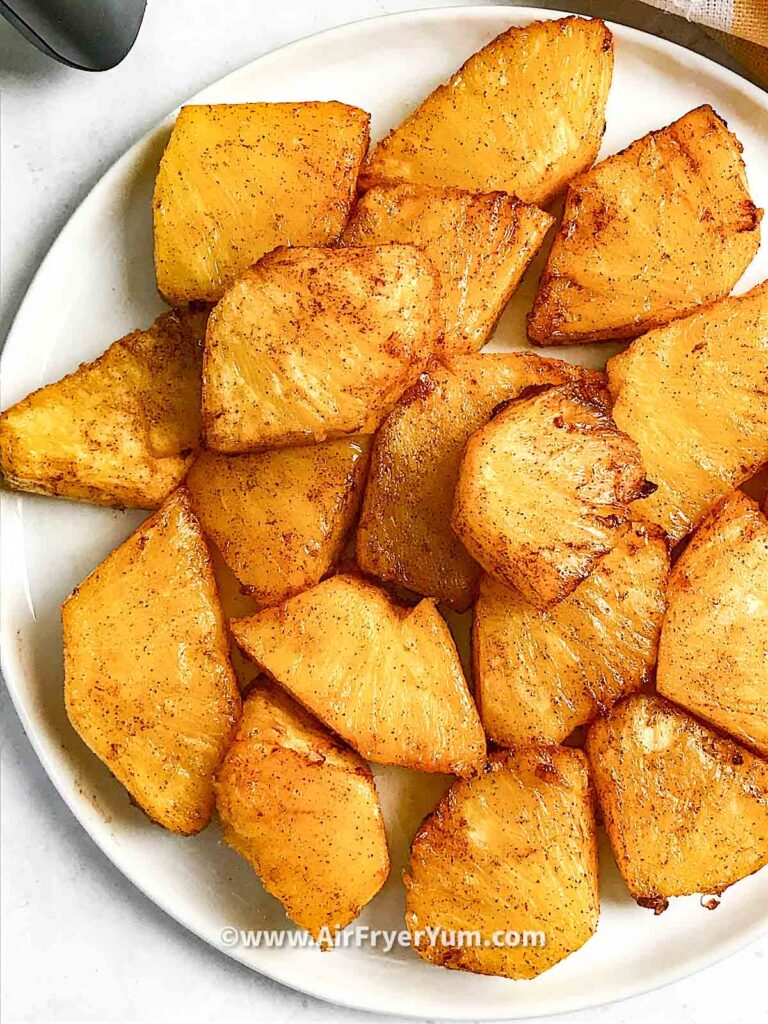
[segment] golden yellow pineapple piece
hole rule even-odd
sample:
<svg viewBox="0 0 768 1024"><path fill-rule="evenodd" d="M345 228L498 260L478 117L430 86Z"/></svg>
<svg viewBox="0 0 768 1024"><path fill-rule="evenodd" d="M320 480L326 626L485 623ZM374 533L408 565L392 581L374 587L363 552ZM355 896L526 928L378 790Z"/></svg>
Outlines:
<svg viewBox="0 0 768 1024"><path fill-rule="evenodd" d="M454 356L445 366L433 366L404 397L382 425L375 439L362 514L357 534L357 562L364 571L424 595L444 601L462 612L474 601L481 570L450 526L453 496L465 444L472 433L486 423L498 403L518 396L525 388L538 384L558 384L571 380L603 381L602 376L567 363L523 353Z"/></svg>
<svg viewBox="0 0 768 1024"><path fill-rule="evenodd" d="M115 507L156 508L182 482L200 440L200 372L207 311L194 309L162 314L147 331L135 331L112 344L102 356L59 381L39 389L0 415L0 469L7 485L23 490Z"/></svg>
<svg viewBox="0 0 768 1024"><path fill-rule="evenodd" d="M768 281L741 297L727 298L716 305L643 336L608 363L609 386L614 398L613 416L619 428L629 434L639 446L648 477L657 484L657 491L635 504L633 514L661 526L675 542L689 533L712 507L768 460L768 408L764 400L768 373Z"/></svg>
<svg viewBox="0 0 768 1024"><path fill-rule="evenodd" d="M233 634L245 652L333 731L369 760L430 771L462 774L473 771L485 754L485 739L450 632L432 601L425 600L413 609L397 606L382 589L352 575L338 575L272 609L231 623Z"/></svg>
<svg viewBox="0 0 768 1024"><path fill-rule="evenodd" d="M182 107L159 167L154 194L155 259L158 288L169 304L181 304L197 298L216 302L237 277L264 254L281 245L324 245L333 243L340 234L354 200L358 170L368 147L369 115L362 110L336 102L194 105Z"/></svg>
<svg viewBox="0 0 768 1024"><path fill-rule="evenodd" d="M544 205L560 192L571 178L591 166L598 152L605 127L605 108L613 70L613 38L603 21L568 18L509 28L474 55L445 83L437 88L407 119L376 146L361 171L363 187L400 182L455 186L484 191L500 190L518 195L523 201Z"/></svg>
<svg viewBox="0 0 768 1024"><path fill-rule="evenodd" d="M249 861L269 892L284 904L288 916L317 939L325 928L332 933L350 923L383 886L389 871L389 858L381 809L371 772L366 763L277 687L268 683L252 688L245 699L240 726L217 777L216 796L225 842Z"/></svg>
<svg viewBox="0 0 768 1024"><path fill-rule="evenodd" d="M760 212L751 201L739 142L712 108L702 105L667 127L644 136L622 152L606 159L572 183L567 194L564 216L547 262L528 324L529 336L537 344L548 345L631 338L728 295L760 247Z"/></svg>
<svg viewBox="0 0 768 1024"><path fill-rule="evenodd" d="M362 436L309 446L233 456L203 451L186 478L193 507L207 536L213 540L247 592L261 605L275 604L319 582L337 559L358 508L366 471L370 438Z"/></svg>
<svg viewBox="0 0 768 1024"><path fill-rule="evenodd" d="M768 757L768 566L768 523L756 503L737 490L702 523L674 567L669 582L667 610L660 644L657 683L658 692Z"/></svg>
<svg viewBox="0 0 768 1024"><path fill-rule="evenodd" d="M512 747L531 742L562 743L575 728L606 712L616 701L647 683L654 668L664 607L664 592L669 566L669 553L660 533L634 523L574 592L550 609L541 612L514 590L488 576L483 578L474 614L472 646L476 695L486 735L502 747Z"/></svg>
<svg viewBox="0 0 768 1024"><path fill-rule="evenodd" d="M605 393L587 383L575 382L545 389L513 401L467 441L454 497L452 526L467 548L488 573L516 589L537 608L547 608L566 597L595 567L596 562L616 545L630 516L629 504L647 488L637 444L619 431L611 417Z"/></svg>
<svg viewBox="0 0 768 1024"><path fill-rule="evenodd" d="M359 432L372 434L406 388L415 382L435 350L439 337L439 281L427 258L411 246L387 245L375 247L338 249L303 248L275 250L246 272L213 310L207 333L203 372L203 424L208 447L230 453L318 441Z"/></svg>
<svg viewBox="0 0 768 1024"><path fill-rule="evenodd" d="M768 763L707 728L675 706L654 695L637 694L618 705L605 719L598 720L588 729L587 748L593 778L618 866L635 901L660 913L667 907L669 897L697 893L718 893L768 863Z"/></svg>
<svg viewBox="0 0 768 1024"><path fill-rule="evenodd" d="M152 820L176 833L193 834L207 826L214 802L213 778L234 733L240 711L239 691L228 655L228 641L208 550L184 489L179 489L79 586L62 606L67 716L83 740L128 790L131 796Z"/></svg>
<svg viewBox="0 0 768 1024"><path fill-rule="evenodd" d="M407 897L406 921L415 950L425 959L448 968L519 979L534 978L579 948L594 934L599 914L597 853L593 801L585 757L581 751L560 747L528 746L515 753L503 752L492 756L479 776L456 782L416 833L405 878ZM439 941L455 932L473 934L472 942L461 946ZM504 944L511 930L521 933L518 945Z"/></svg>
<svg viewBox="0 0 768 1024"><path fill-rule="evenodd" d="M447 354L477 351L487 341L505 305L518 285L529 263L539 248L552 221L549 214L502 192L473 193L456 189L403 184L371 189L359 199L342 237L344 245L360 246L390 242L412 244L423 250L439 273L441 288L440 310L444 321L442 348Z"/></svg>

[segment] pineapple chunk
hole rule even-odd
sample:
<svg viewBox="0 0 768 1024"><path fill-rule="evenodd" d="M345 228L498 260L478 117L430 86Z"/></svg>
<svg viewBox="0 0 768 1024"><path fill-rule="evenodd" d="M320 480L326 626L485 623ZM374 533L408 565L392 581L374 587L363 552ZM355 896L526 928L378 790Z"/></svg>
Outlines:
<svg viewBox="0 0 768 1024"><path fill-rule="evenodd" d="M540 246L553 219L549 214L503 193L472 193L455 189L404 184L372 189L360 198L342 237L345 245L360 246L390 242L412 244L422 249L439 273L441 287L440 309L444 324L442 347L447 354L477 351L485 344L507 302L517 287L528 265Z"/></svg>
<svg viewBox="0 0 768 1024"><path fill-rule="evenodd" d="M585 756L575 749L531 746L514 753L503 752L492 756L479 776L456 782L421 826L413 842L410 863L404 878L407 895L406 922L417 954L443 967L519 979L534 978L582 946L594 934L599 914L597 849L592 795ZM428 940L427 928L449 936L454 932L479 933L480 944L452 945ZM544 933L546 944L503 945L504 937L511 930Z"/></svg>
<svg viewBox="0 0 768 1024"><path fill-rule="evenodd" d="M370 116L360 109L334 102L195 105L182 107L159 167L154 194L155 265L159 291L170 304L182 304L196 298L216 302L235 279L264 254L281 245L328 245L338 238L354 201L357 174L368 147Z"/></svg>
<svg viewBox="0 0 768 1024"><path fill-rule="evenodd" d="M404 122L377 145L363 167L360 180L364 188L396 182L412 182L433 185L454 185L472 190L492 191L497 189L518 195L523 201L543 205L561 192L572 177L588 168L596 158L605 128L605 108L613 70L613 38L603 21L567 18L508 29L471 57L445 84L438 87Z"/></svg>
<svg viewBox="0 0 768 1024"><path fill-rule="evenodd" d="M323 722L368 760L436 772L470 773L485 755L484 735L451 634L431 600L409 609L396 606L386 593L366 580L339 574L279 606L231 623L233 634L245 652Z"/></svg>
<svg viewBox="0 0 768 1024"><path fill-rule="evenodd" d="M668 906L668 897L697 893L718 893L768 863L768 763L701 725L697 721L657 696L638 694L619 704L607 717L592 724L587 737L587 749L595 785L618 866L635 901L660 913Z"/></svg>
<svg viewBox="0 0 768 1024"><path fill-rule="evenodd" d="M659 692L768 758L768 673L765 666L768 655L768 523L756 503L737 490L699 527L672 571L668 592L668 606L660 644L657 683Z"/></svg>
<svg viewBox="0 0 768 1024"><path fill-rule="evenodd" d="M262 453L230 456L203 451L186 478L193 507L207 536L212 539L245 589L260 606L275 604L319 582L336 561L358 509L368 460L369 438L360 437L304 447L280 449Z"/></svg>
<svg viewBox="0 0 768 1024"><path fill-rule="evenodd" d="M643 137L624 151L605 160L570 185L564 216L543 274L528 325L530 339L540 345L566 344L631 338L728 295L759 249L761 213L750 199L740 143L710 106L699 107L665 128Z"/></svg>
<svg viewBox="0 0 768 1024"><path fill-rule="evenodd" d="M509 403L492 421L472 435L466 445L454 497L452 526L467 548L488 573L515 588L535 607L545 609L565 598L595 567L596 562L616 545L630 516L629 503L645 492L646 483L637 444L615 427L604 392L584 383L576 382L546 389Z"/></svg>
<svg viewBox="0 0 768 1024"><path fill-rule="evenodd" d="M370 768L350 749L333 736L280 689L269 683L253 687L245 700L240 728L219 772L216 784L217 805L225 842L250 862L269 892L283 903L289 917L317 939L324 928L333 933L350 923L383 886L389 871L389 858L381 809Z"/></svg>
<svg viewBox="0 0 768 1024"><path fill-rule="evenodd" d="M472 646L476 694L486 734L498 745L509 748L534 741L560 743L577 727L606 712L616 701L646 684L655 665L664 606L664 590L669 569L669 556L666 544L658 534L634 523L576 591L548 611L540 611L523 599L518 592L487 576L483 579L474 614Z"/></svg>
<svg viewBox="0 0 768 1024"><path fill-rule="evenodd" d="M439 337L439 281L427 259L412 246L390 245L377 247L340 249L279 249L265 257L229 290L212 314L207 332L203 371L203 425L209 448L232 453L318 441L359 432L372 434L403 392L414 383L434 352Z"/></svg>
<svg viewBox="0 0 768 1024"><path fill-rule="evenodd" d="M113 343L102 356L59 381L38 390L0 415L0 469L8 485L23 490L115 507L156 508L182 482L200 440L200 372L207 311L194 309L163 314L147 331L136 331Z"/></svg>
<svg viewBox="0 0 768 1024"><path fill-rule="evenodd" d="M213 778L234 733L240 711L239 691L228 655L228 642L209 554L184 489L179 489L84 581L67 600L62 609L64 645L66 711L73 726L84 741L122 783L149 818L168 829L186 835L201 831L209 821L214 801Z"/></svg>
<svg viewBox="0 0 768 1024"><path fill-rule="evenodd" d="M615 400L613 415L618 427L637 440L649 478L657 484L657 491L634 506L635 515L663 527L674 542L688 534L717 502L752 475L768 458L768 408L764 399L768 374L768 281L745 295L730 299L639 338L623 353L608 361L609 386Z"/></svg>
<svg viewBox="0 0 768 1024"><path fill-rule="evenodd" d="M456 356L445 366L433 366L405 396L383 424L374 441L371 465L357 537L357 562L364 571L424 595L436 598L463 612L474 600L481 570L450 527L451 508L463 449L470 435L488 420L496 406L534 384L559 384L569 380L603 381L601 376L563 362L527 354L517 353Z"/></svg>

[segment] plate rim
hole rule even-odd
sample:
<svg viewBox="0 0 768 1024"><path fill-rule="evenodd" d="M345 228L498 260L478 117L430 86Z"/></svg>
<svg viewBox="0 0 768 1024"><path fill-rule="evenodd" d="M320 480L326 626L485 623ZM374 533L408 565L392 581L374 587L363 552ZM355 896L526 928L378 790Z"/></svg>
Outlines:
<svg viewBox="0 0 768 1024"><path fill-rule="evenodd" d="M53 763L44 739L40 735L16 680L25 675L4 601L0 609L0 671L25 734L51 783L83 830L122 875L175 922L209 946L255 972L290 989L345 1008L410 1017L422 1017L423 1008L408 1005L382 1006L332 990L333 982L328 986L290 977L272 965L258 966L214 939L164 899L162 893L153 893L130 867L130 855L124 858L119 845L96 816L69 776ZM570 16L591 19L590 15L531 6L482 4L435 7L376 15L330 27L285 43L254 58L205 85L145 131L101 175L73 211L40 262L13 317L0 354L0 380L22 333L28 312L34 305L48 266L75 229L82 209L128 167L161 129L170 124L182 105L205 102L205 94L247 73L253 66L283 59L288 51L298 52L330 37L340 39L374 23L400 21L404 26L413 21L441 22L468 18L480 22L509 16L513 25L516 19L551 20ZM768 932L768 912L764 918L690 965L657 972L650 983L639 978L619 995L590 997L541 1010L526 1007L519 1013L511 998L508 1012L484 1015L479 1005L470 1018L486 1020L519 1020L575 1012L620 1002L653 991L695 975L745 949ZM602 18L614 34L674 56L678 62L703 69L768 112L768 93L735 72L696 52L646 31ZM0 540L5 551L10 502L17 496L12 492L1 494L0 513L5 524ZM470 1020L465 1013L441 1010L441 1020ZM7 559L0 559L0 583L8 576Z"/></svg>

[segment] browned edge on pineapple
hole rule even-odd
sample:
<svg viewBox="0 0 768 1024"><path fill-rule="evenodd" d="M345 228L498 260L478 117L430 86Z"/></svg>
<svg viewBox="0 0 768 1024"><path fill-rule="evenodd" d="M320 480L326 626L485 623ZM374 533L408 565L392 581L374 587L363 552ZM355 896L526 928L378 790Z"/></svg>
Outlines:
<svg viewBox="0 0 768 1024"><path fill-rule="evenodd" d="M605 128L605 108L613 70L613 36L601 20L570 17L511 27L481 49L374 148L362 168L359 182L364 189L404 181L433 185L451 185L481 191L501 190L519 196L523 201L545 205L564 189L570 179L590 166L596 158Z"/></svg>
<svg viewBox="0 0 768 1024"><path fill-rule="evenodd" d="M248 267L272 249L282 245L329 245L337 240L354 201L358 171L368 148L370 116L363 110L338 102L205 104L182 107L159 166L153 200L156 278L161 295L172 305L199 299L215 302Z"/></svg>
<svg viewBox="0 0 768 1024"><path fill-rule="evenodd" d="M696 531L672 570L668 591L669 606L664 620L657 672L658 692L768 758L768 673L765 666L768 649L768 522L756 502L737 490L713 510Z"/></svg>
<svg viewBox="0 0 768 1024"><path fill-rule="evenodd" d="M473 617L472 653L475 696L486 733L498 745L512 748L532 742L561 743L577 728L606 713L618 700L650 683L656 662L670 560L667 542L660 529L631 522L614 548L598 562L595 569L570 595L548 610L540 611L515 590L488 576L483 577Z"/></svg>
<svg viewBox="0 0 768 1024"><path fill-rule="evenodd" d="M422 600L415 608L402 607L374 583L350 574L339 574L275 607L250 617L231 620L230 627L239 645L265 672L367 760L387 764L396 764L423 771L472 774L485 756L485 738L450 631L432 600Z"/></svg>
<svg viewBox="0 0 768 1024"><path fill-rule="evenodd" d="M710 105L696 108L663 129L652 132L573 181L568 190L563 218L548 258L528 322L528 338L541 346L632 338L728 295L759 249L761 213L750 198L740 142Z"/></svg>
<svg viewBox="0 0 768 1024"><path fill-rule="evenodd" d="M216 777L216 799L225 842L249 861L269 892L284 904L288 916L318 940L325 929L332 934L354 920L387 880L390 864L380 803L370 769L357 754L328 731L278 687L261 678L246 694L239 730Z"/></svg>
<svg viewBox="0 0 768 1024"><path fill-rule="evenodd" d="M592 776L617 864L635 901L660 913L666 909L670 897L695 893L717 894L768 863L768 762L705 726L672 703L652 694L636 694L619 703L605 718L594 721L588 732L586 746Z"/></svg>
<svg viewBox="0 0 768 1024"><path fill-rule="evenodd" d="M213 777L233 736L241 710L240 696L228 652L228 641L209 552L185 490L180 488L72 592L62 608L64 647L64 696L68 718L81 738L119 780L148 817L170 830L187 836L206 827L214 804Z"/></svg>
<svg viewBox="0 0 768 1024"><path fill-rule="evenodd" d="M530 602L545 609L564 599L592 572L599 559L614 547L631 516L630 502L649 491L637 444L617 428L612 418L607 393L584 382L574 381L562 385L533 388L505 405L490 422L473 434L467 442L455 491L451 524L467 549L488 573L518 590Z"/></svg>
<svg viewBox="0 0 768 1024"><path fill-rule="evenodd" d="M581 947L594 933L599 915L598 870L593 796L586 759L580 750L553 746L525 746L514 752L500 752L491 756L478 776L456 782L421 826L413 841L410 863L404 878L407 893L406 922L417 954L443 967L519 979L536 977ZM448 933L479 933L480 944L431 942L426 928ZM516 946L503 944L508 932L545 936L545 945L522 941Z"/></svg>
<svg viewBox="0 0 768 1024"><path fill-rule="evenodd" d="M157 508L184 478L200 442L200 370L208 307L198 306L162 314L148 329L134 331L112 344L103 355L56 382L42 387L0 414L0 470L5 484L16 489L111 507Z"/></svg>

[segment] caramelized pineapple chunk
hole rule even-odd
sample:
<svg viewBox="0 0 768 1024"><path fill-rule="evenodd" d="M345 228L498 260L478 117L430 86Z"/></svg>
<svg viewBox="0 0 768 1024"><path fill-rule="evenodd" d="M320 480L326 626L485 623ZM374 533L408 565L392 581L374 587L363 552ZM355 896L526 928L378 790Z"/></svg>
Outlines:
<svg viewBox="0 0 768 1024"><path fill-rule="evenodd" d="M201 831L209 821L214 801L213 778L234 733L240 711L239 691L228 655L228 641L208 550L184 489L180 489L73 592L62 608L65 673L65 704L70 721L83 740L121 782L149 818L168 829L186 835Z"/></svg>
<svg viewBox="0 0 768 1024"><path fill-rule="evenodd" d="M510 28L468 59L446 84L440 85L406 120L377 145L363 167L360 178L364 188L398 182L457 186L473 190L499 190L518 195L523 201L544 205L561 192L571 178L590 167L597 155L605 127L605 108L613 70L613 37L604 23L597 19L566 18Z"/></svg>
<svg viewBox="0 0 768 1024"><path fill-rule="evenodd" d="M203 424L208 447L229 453L314 442L356 433L372 433L407 388L414 383L435 351L439 336L439 281L427 258L410 245L389 245L335 250L315 248L279 249L263 258L230 289L212 313L207 333L203 372Z"/></svg>
<svg viewBox="0 0 768 1024"><path fill-rule="evenodd" d="M275 604L319 582L336 561L357 511L362 493L370 440L363 436L311 446L281 449L262 453L230 456L204 451L189 472L187 483L193 507L207 536L213 540L246 591L261 605Z"/></svg>
<svg viewBox="0 0 768 1024"><path fill-rule="evenodd" d="M147 331L136 331L113 343L102 356L59 381L39 389L0 415L0 469L8 485L23 490L114 507L156 508L182 482L200 440L200 372L207 311L194 309L163 314Z"/></svg>
<svg viewBox="0 0 768 1024"><path fill-rule="evenodd" d="M354 201L357 175L368 146L370 116L362 110L336 102L194 105L182 107L161 161L155 185L154 204L155 259L158 288L169 304L182 304L194 299L217 301L238 276L263 255L279 245L327 245L337 240Z"/></svg>
<svg viewBox="0 0 768 1024"><path fill-rule="evenodd" d="M570 184L563 219L551 251L529 319L529 337L537 344L550 345L632 338L729 294L760 247L760 212L751 201L739 142L711 107L702 105L667 127L643 137L621 153L608 158Z"/></svg>
<svg viewBox="0 0 768 1024"><path fill-rule="evenodd" d="M521 353L456 356L444 366L433 366L402 399L379 430L374 443L367 488L357 536L357 562L364 571L424 595L443 601L463 612L474 600L481 570L450 526L453 496L465 444L472 433L486 423L498 403L517 397L525 388L538 384L558 384L571 380L603 382L602 376L564 362Z"/></svg>
<svg viewBox="0 0 768 1024"><path fill-rule="evenodd" d="M268 683L254 687L246 696L240 728L219 772L216 784L217 805L225 842L249 861L269 892L284 904L288 916L317 939L323 928L333 932L349 924L382 887L390 869L381 808L369 766L277 687Z"/></svg>
<svg viewBox="0 0 768 1024"><path fill-rule="evenodd" d="M659 653L657 688L662 694L768 758L768 673L765 668L768 649L768 523L755 502L736 490L701 524L672 571L668 592L669 606L665 617Z"/></svg>
<svg viewBox="0 0 768 1024"><path fill-rule="evenodd" d="M403 184L372 189L360 198L343 235L343 244L357 246L390 242L413 244L423 250L439 273L441 288L440 310L444 321L442 348L447 354L478 351L488 339L505 305L517 287L526 268L540 246L553 219L545 212L501 192L475 193L455 189Z"/></svg>
<svg viewBox="0 0 768 1024"><path fill-rule="evenodd" d="M604 392L584 383L574 382L541 391L509 403L492 421L473 434L466 445L454 497L452 526L467 548L489 574L517 590L534 606L544 609L564 599L595 567L596 562L616 545L630 516L629 503L644 492L646 483L637 444L615 427Z"/></svg>
<svg viewBox="0 0 768 1024"><path fill-rule="evenodd" d="M246 653L324 723L368 760L436 772L471 773L485 754L485 740L474 703L468 691L453 639L432 601L424 600L416 608L400 608L378 587L354 576L338 575L270 610L231 622L232 633Z"/></svg>
<svg viewBox="0 0 768 1024"><path fill-rule="evenodd" d="M538 610L514 590L488 576L483 579L474 614L472 646L476 694L486 734L500 746L513 747L534 741L560 743L577 727L606 712L615 702L646 683L655 665L669 563L667 545L658 533L634 524L574 592L547 612Z"/></svg>
<svg viewBox="0 0 768 1024"><path fill-rule="evenodd" d="M636 902L660 912L667 908L669 897L697 893L718 893L768 863L768 763L708 729L666 701L652 695L635 695L618 705L606 718L595 722L588 731L587 748L593 778L618 866Z"/></svg>
<svg viewBox="0 0 768 1024"><path fill-rule="evenodd" d="M425 959L448 968L519 979L534 978L582 946L595 933L599 912L597 850L592 796L585 756L575 749L530 746L515 753L498 753L488 760L485 771L470 780L457 781L416 833L405 881L407 896L406 922L416 951ZM430 941L427 928L442 934L479 932L480 944L453 945ZM504 945L504 937L511 931L544 934L545 944Z"/></svg>
<svg viewBox="0 0 768 1024"><path fill-rule="evenodd" d="M649 478L657 484L657 491L634 505L634 514L662 527L675 542L691 531L717 502L748 478L768 459L768 407L764 399L768 374L768 281L744 295L727 300L637 339L626 351L608 361L609 386L615 400L613 414L617 425L638 443Z"/></svg>

